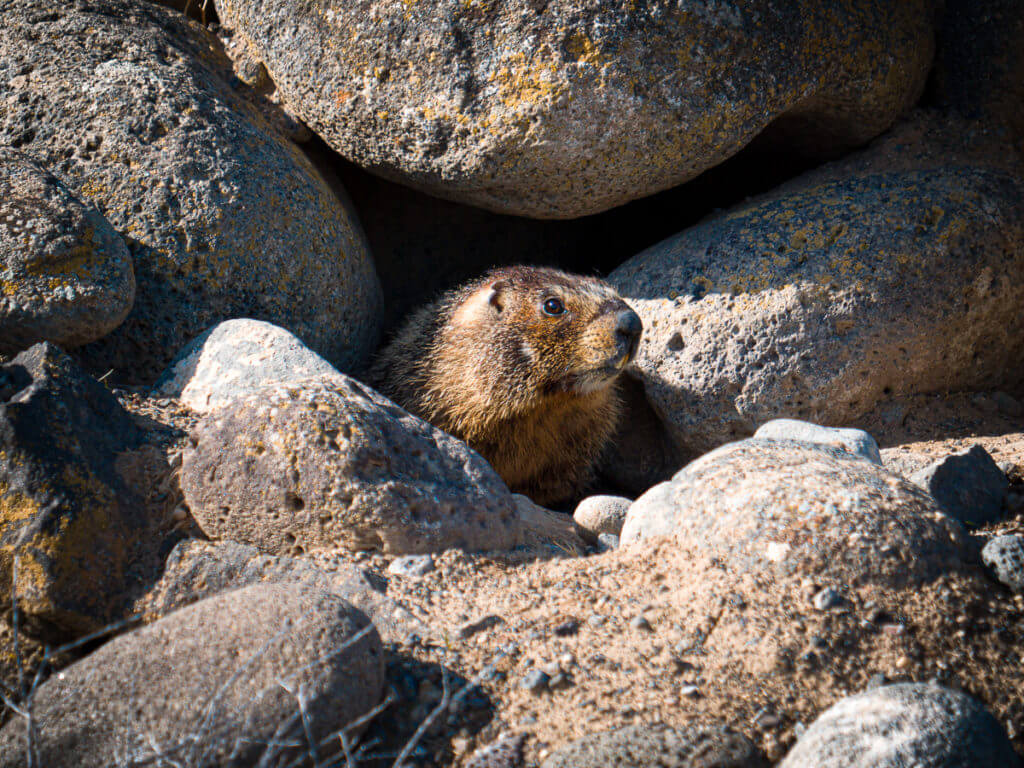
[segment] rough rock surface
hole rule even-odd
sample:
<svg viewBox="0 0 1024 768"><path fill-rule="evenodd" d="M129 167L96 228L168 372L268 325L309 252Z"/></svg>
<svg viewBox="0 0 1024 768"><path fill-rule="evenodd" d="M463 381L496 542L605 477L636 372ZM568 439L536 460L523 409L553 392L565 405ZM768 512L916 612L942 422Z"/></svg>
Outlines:
<svg viewBox="0 0 1024 768"><path fill-rule="evenodd" d="M151 381L186 342L221 319L243 316L269 320L291 330L333 363L345 368L361 362L377 341L380 290L356 216L337 199L301 153L269 128L228 84L230 65L215 38L177 13L139 0L96 0L60 5L47 0L11 0L0 7L0 142L29 152L60 177L79 198L96 206L130 245L138 288L136 302L126 321L112 334L79 352L90 368L104 374L112 368L123 381Z"/></svg>
<svg viewBox="0 0 1024 768"><path fill-rule="evenodd" d="M761 768L767 764L747 738L725 728L700 728L677 730L662 726L631 726L592 735L565 745L550 755L542 764L542 768L634 768L640 766L660 766L664 768Z"/></svg>
<svg viewBox="0 0 1024 768"><path fill-rule="evenodd" d="M191 540L179 543L168 557L161 578L136 606L136 613L159 617L179 608L223 592L256 583L297 583L336 595L368 615L384 641L399 639L414 630L424 637L430 634L409 613L386 597L386 581L374 573L354 565L336 567L328 571L307 560L282 556L262 555L254 547L233 542L210 542Z"/></svg>
<svg viewBox="0 0 1024 768"><path fill-rule="evenodd" d="M271 387L237 401L205 417L196 427L183 459L181 483L188 506L207 536L252 544L269 554L292 554L332 545L355 549L376 549L396 553L423 553L457 546L477 550L505 548L519 542L518 516L510 493L492 468L468 446L406 412L372 390L347 377L343 380Z"/></svg>
<svg viewBox="0 0 1024 768"><path fill-rule="evenodd" d="M1015 534L997 536L988 541L982 549L982 560L990 568L997 579L1013 591L1019 593L1024 592L1024 535Z"/></svg>
<svg viewBox="0 0 1024 768"><path fill-rule="evenodd" d="M138 467L163 460L144 449L144 435L110 393L57 348L45 342L28 349L0 368L0 594L10 595L13 561L19 556L18 593L21 610L42 630L59 638L92 632L119 616L128 599L155 575L156 553L160 545L145 503L146 490L138 476Z"/></svg>
<svg viewBox="0 0 1024 768"><path fill-rule="evenodd" d="M980 766L1018 766L1019 761L1002 727L977 701L962 693L934 685L906 683L879 687L841 700L817 719L780 764L779 768L901 768L912 765L927 768L976 768Z"/></svg>
<svg viewBox="0 0 1024 768"><path fill-rule="evenodd" d="M573 517L578 526L584 531L588 532L594 539L601 534L611 534L617 537L621 531L627 511L632 503L630 499L618 496L598 495L588 497L581 501L573 513Z"/></svg>
<svg viewBox="0 0 1024 768"><path fill-rule="evenodd" d="M998 520L1003 514L1004 502L1009 485L1008 478L983 447L976 445L965 451L950 455L914 473L910 478L912 482L929 492L943 510L952 517L962 522L976 526Z"/></svg>
<svg viewBox="0 0 1024 768"><path fill-rule="evenodd" d="M101 214L76 198L60 181L21 152L0 147L0 353L12 353L46 340L69 348L97 339L117 327L131 309L135 293L134 271L127 245Z"/></svg>
<svg viewBox="0 0 1024 768"><path fill-rule="evenodd" d="M338 371L289 332L270 323L247 319L235 319L220 323L197 337L179 353L154 386L157 395L177 398L198 413L206 413L267 386L316 378L327 380L340 378Z"/></svg>
<svg viewBox="0 0 1024 768"><path fill-rule="evenodd" d="M679 463L722 443L752 433L756 424L781 416L832 424L852 423L884 397L1005 385L1012 393L1024 385L1018 360L1024 353L1024 316L1019 311L1018 286L1024 274L1024 175L1018 154L1009 146L988 143L979 126L925 114L907 123L865 152L807 174L769 194L713 218L634 257L608 278L643 319L645 332L634 367L651 410L666 423Z"/></svg>
<svg viewBox="0 0 1024 768"><path fill-rule="evenodd" d="M752 437L766 439L793 440L827 445L848 451L878 465L883 464L877 443L871 435L860 429L828 427L792 419L774 419L758 428Z"/></svg>
<svg viewBox="0 0 1024 768"><path fill-rule="evenodd" d="M723 446L704 456L636 500L628 512L622 535L623 546L672 533L685 545L699 543L703 550L720 558L730 569L754 572L768 570L835 578L841 583L905 584L925 581L961 568L974 556L967 534L958 523L945 515L927 493L903 479L844 450L802 442L750 439Z"/></svg>
<svg viewBox="0 0 1024 768"><path fill-rule="evenodd" d="M342 155L375 172L435 194L498 211L542 218L568 218L594 213L681 183L734 154L770 123L791 147L835 150L862 143L882 131L920 95L933 51L930 4L922 0L895 4L873 0L853 8L838 2L724 2L690 7L669 3L591 5L573 0L466 3L449 0L410 3L382 0L360 5L314 2L299 6L285 0L221 0L216 4L222 21L256 48L289 107Z"/></svg>
<svg viewBox="0 0 1024 768"><path fill-rule="evenodd" d="M176 612L158 622L112 640L43 685L34 698L39 764L54 768L105 768L121 756L134 760L155 759L157 754L182 765L254 766L276 733L280 741L296 740L302 752L278 745L278 764L305 751L307 743L298 701L302 697L309 733L317 742L370 710L381 698L384 681L383 654L379 637L364 615L336 596L297 585L263 584L225 593ZM24 724L18 719L0 731L0 767L25 766ZM320 748L325 756L338 750L337 740Z"/></svg>

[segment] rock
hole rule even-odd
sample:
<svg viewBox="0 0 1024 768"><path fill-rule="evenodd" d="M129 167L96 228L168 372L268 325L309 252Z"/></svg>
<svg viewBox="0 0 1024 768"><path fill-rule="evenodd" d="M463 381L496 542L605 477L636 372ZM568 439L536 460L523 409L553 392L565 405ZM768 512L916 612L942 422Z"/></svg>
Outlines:
<svg viewBox="0 0 1024 768"><path fill-rule="evenodd" d="M604 533L597 536L597 543L598 551L601 552L611 551L619 548L620 544L620 537L612 534Z"/></svg>
<svg viewBox="0 0 1024 768"><path fill-rule="evenodd" d="M26 155L0 146L0 353L14 353L44 340L70 348L98 339L120 325L134 302L135 286L131 257L125 242L98 211L85 205L58 180Z"/></svg>
<svg viewBox="0 0 1024 768"><path fill-rule="evenodd" d="M1018 760L1002 727L977 701L961 693L937 686L917 683L902 683L879 687L842 699L818 717L780 764L779 768L898 768L911 765L929 768L974 768L978 766L1016 766Z"/></svg>
<svg viewBox="0 0 1024 768"><path fill-rule="evenodd" d="M923 86L933 52L930 4L921 0L894 5L875 0L851 9L839 3L724 2L711 7L585 5L574 0L554 0L541 6L520 0L490 7L467 6L451 0L411 5L382 0L363 6L332 6L328 18L321 3L298 7L285 0L218 0L221 20L258 50L287 105L339 153L373 172L436 195L505 213L543 218L569 218L592 214L682 183L737 152L769 124L786 146L809 151L834 151L858 145L881 132L915 102Z"/></svg>
<svg viewBox="0 0 1024 768"><path fill-rule="evenodd" d="M255 765L263 754L277 752L279 764L308 750L304 725L317 743L367 712L381 700L384 684L383 650L378 636L364 615L334 595L296 585L263 584L225 593L183 609L155 623L116 638L42 685L33 699L39 764L54 768L106 768L116 756L158 763L157 754L180 764L231 766ZM0 732L0 767L24 766L24 723L15 719ZM325 757L339 750L337 738L319 744L318 754ZM306 718L300 717L300 696ZM284 746L291 739L299 748Z"/></svg>
<svg viewBox="0 0 1024 768"><path fill-rule="evenodd" d="M1013 591L1019 593L1024 592L1024 536L1017 534L996 536L988 541L982 549L982 560L992 571L997 579Z"/></svg>
<svg viewBox="0 0 1024 768"><path fill-rule="evenodd" d="M551 678L546 672L538 669L530 669L524 676L520 684L521 688L536 694L546 690Z"/></svg>
<svg viewBox="0 0 1024 768"><path fill-rule="evenodd" d="M596 542L596 537L601 534L610 534L616 537L620 534L627 510L632 503L630 499L618 496L596 495L585 498L579 503L573 515L574 521L581 528L585 535L589 534Z"/></svg>
<svg viewBox="0 0 1024 768"><path fill-rule="evenodd" d="M523 750L526 740L526 734L510 734L503 734L497 739L474 752L466 764L466 768L520 768L523 764Z"/></svg>
<svg viewBox="0 0 1024 768"><path fill-rule="evenodd" d="M296 554L318 547L339 546L352 550L375 549L398 554L424 553L459 547L469 550L492 550L512 547L521 540L520 522L510 493L492 468L465 444L411 415L353 379L345 377L331 382L312 381L297 385L277 385L242 398L201 419L193 432L183 457L181 484L188 507L206 536L251 544L268 554Z"/></svg>
<svg viewBox="0 0 1024 768"><path fill-rule="evenodd" d="M197 337L179 353L154 386L154 392L159 396L178 398L197 413L206 413L269 385L294 383L308 379L334 380L339 378L338 371L289 332L270 323L248 319L235 319L220 323Z"/></svg>
<svg viewBox="0 0 1024 768"><path fill-rule="evenodd" d="M584 737L555 750L542 764L542 768L628 768L634 766L662 766L666 768L761 768L767 764L747 738L723 727L675 729L662 725L632 725Z"/></svg>
<svg viewBox="0 0 1024 768"><path fill-rule="evenodd" d="M914 473L910 478L912 482L929 492L944 511L952 517L967 524L976 526L997 521L1002 517L1004 500L1009 486L1008 479L985 449L979 445L974 445L968 450L948 456Z"/></svg>
<svg viewBox="0 0 1024 768"><path fill-rule="evenodd" d="M873 583L895 585L921 583L962 568L975 557L969 538L960 524L944 515L928 494L908 482L844 450L803 442L750 439L723 446L685 467L668 482L660 484L636 500L628 512L622 535L624 547L650 538L674 534L682 546L692 546L726 564L730 571L757 573L768 570L849 584Z"/></svg>
<svg viewBox="0 0 1024 768"><path fill-rule="evenodd" d="M812 603L817 611L826 611L838 607L844 604L844 598L840 592L830 587L826 587L815 594L812 599Z"/></svg>
<svg viewBox="0 0 1024 768"><path fill-rule="evenodd" d="M577 556L584 554L586 550L586 543L583 537L583 532L569 515L550 510L535 503L528 497L522 494L512 494L521 533L520 540L520 553L541 556L562 555L566 554Z"/></svg>
<svg viewBox="0 0 1024 768"><path fill-rule="evenodd" d="M504 620L500 616L492 615L488 615L476 620L463 623L458 629L456 633L456 637L461 640L466 640L483 631L485 631L499 625L504 624Z"/></svg>
<svg viewBox="0 0 1024 768"><path fill-rule="evenodd" d="M146 502L145 472L169 471L160 454L144 445L145 436L111 394L55 346L42 342L0 366L0 594L10 596L14 557L19 557L18 586L19 606L36 631L56 642L91 632L121 617L129 599L156 576L161 541Z"/></svg>
<svg viewBox="0 0 1024 768"><path fill-rule="evenodd" d="M766 439L794 440L822 444L846 450L878 465L883 464L877 443L871 435L861 429L825 427L810 423L791 419L773 419L758 428L752 437Z"/></svg>
<svg viewBox="0 0 1024 768"><path fill-rule="evenodd" d="M405 609L386 596L386 581L379 576L358 566L341 564L328 571L308 559L263 555L254 547L232 542L212 542L189 540L178 543L168 557L161 578L135 606L135 613L156 619L187 605L223 592L258 583L296 583L336 595L369 616L382 638L388 642L415 632L422 636L430 634L429 630Z"/></svg>
<svg viewBox="0 0 1024 768"><path fill-rule="evenodd" d="M433 558L429 553L424 555L409 555L396 558L388 567L388 573L406 578L417 579L421 578L435 569Z"/></svg>
<svg viewBox="0 0 1024 768"><path fill-rule="evenodd" d="M640 631L649 632L653 631L653 628L647 619L642 615L637 615L630 622L630 628Z"/></svg>
<svg viewBox="0 0 1024 768"><path fill-rule="evenodd" d="M342 369L360 363L376 344L381 299L371 260L354 212L336 198L302 154L265 124L239 94L230 88L231 66L213 35L174 12L140 0L99 0L55 6L48 0L11 0L0 7L0 143L27 151L57 175L81 201L94 204L129 244L138 286L134 308L118 330L78 352L89 368L131 382L151 382L184 343L219 320L242 316L268 320L289 330Z"/></svg>
<svg viewBox="0 0 1024 768"><path fill-rule="evenodd" d="M781 415L821 423L850 423L890 397L1004 385L1012 392L1024 386L1019 360L1024 353L1024 320L1016 287L1024 275L1024 182L1019 155L973 124L919 114L864 152L806 174L772 192L712 218L640 254L611 273L609 280L642 317L645 331L632 373L642 381L644 401L668 429L675 466L723 443L752 433L756 425Z"/></svg>

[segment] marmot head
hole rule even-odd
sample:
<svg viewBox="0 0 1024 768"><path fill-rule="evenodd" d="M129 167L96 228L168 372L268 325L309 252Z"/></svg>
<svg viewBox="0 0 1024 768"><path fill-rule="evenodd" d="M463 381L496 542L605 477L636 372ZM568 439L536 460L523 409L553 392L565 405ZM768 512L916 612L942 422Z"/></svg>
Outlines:
<svg viewBox="0 0 1024 768"><path fill-rule="evenodd" d="M491 379L493 389L514 391L520 404L557 393L590 394L611 385L635 355L642 330L641 321L610 285L594 278L570 274L553 269L518 266L498 269L464 287L449 305L451 313L447 326L450 342L466 344L465 349L484 353L474 361L479 372Z"/></svg>

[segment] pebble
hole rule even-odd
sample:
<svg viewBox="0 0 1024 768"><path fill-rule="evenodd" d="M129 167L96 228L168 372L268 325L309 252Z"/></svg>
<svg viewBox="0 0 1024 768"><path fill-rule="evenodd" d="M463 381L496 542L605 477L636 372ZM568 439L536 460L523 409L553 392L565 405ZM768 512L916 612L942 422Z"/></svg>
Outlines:
<svg viewBox="0 0 1024 768"><path fill-rule="evenodd" d="M620 540L619 536L607 533L602 533L597 538L597 544L598 552L601 553L618 549L620 545Z"/></svg>
<svg viewBox="0 0 1024 768"><path fill-rule="evenodd" d="M553 631L556 636L563 637L575 635L578 631L579 627L579 622L574 617L561 623L556 626Z"/></svg>
<svg viewBox="0 0 1024 768"><path fill-rule="evenodd" d="M630 620L630 626L634 629L642 631L653 631L653 628L647 619L643 615L639 615Z"/></svg>
<svg viewBox="0 0 1024 768"><path fill-rule="evenodd" d="M519 687L534 693L539 693L547 689L550 681L551 677L543 671L538 669L530 669L524 676Z"/></svg>
<svg viewBox="0 0 1024 768"><path fill-rule="evenodd" d="M700 693L698 685L688 684L689 685L684 685L679 689L679 693L681 696L695 698L699 697Z"/></svg>
<svg viewBox="0 0 1024 768"><path fill-rule="evenodd" d="M596 537L601 534L610 534L617 537L621 530L627 511L633 500L618 496L596 495L585 498L576 508L573 517L577 525L592 537Z"/></svg>
<svg viewBox="0 0 1024 768"><path fill-rule="evenodd" d="M844 599L838 591L831 587L826 587L815 594L812 600L814 607L820 611L826 611L839 606L843 604Z"/></svg>
<svg viewBox="0 0 1024 768"><path fill-rule="evenodd" d="M467 639L478 633L504 623L504 621L501 617L494 615L489 615L475 621L466 622L459 627L457 631L457 637L463 640Z"/></svg>
<svg viewBox="0 0 1024 768"><path fill-rule="evenodd" d="M982 551L982 561L990 568L997 579L1014 592L1024 592L1024 536L1017 534L997 536L986 543Z"/></svg>
<svg viewBox="0 0 1024 768"><path fill-rule="evenodd" d="M387 568L388 573L399 576L412 579L419 579L435 569L433 558L430 554L423 554L421 555L409 555L396 558Z"/></svg>
<svg viewBox="0 0 1024 768"><path fill-rule="evenodd" d="M1002 518L1004 499L1009 487L1008 479L985 449L979 445L974 445L968 450L950 455L939 461L933 463L910 476L910 481L929 492L947 514L965 524L977 526L996 521Z"/></svg>

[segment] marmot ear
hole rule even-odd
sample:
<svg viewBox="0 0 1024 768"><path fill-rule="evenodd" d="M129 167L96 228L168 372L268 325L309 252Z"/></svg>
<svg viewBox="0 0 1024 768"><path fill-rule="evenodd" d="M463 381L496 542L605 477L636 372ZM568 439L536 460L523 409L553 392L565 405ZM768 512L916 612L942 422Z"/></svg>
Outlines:
<svg viewBox="0 0 1024 768"><path fill-rule="evenodd" d="M500 279L488 284L486 284L479 288L460 305L451 318L452 324L458 326L474 326L488 318L492 317L494 312L501 313L505 305L506 292L508 285L506 281Z"/></svg>
<svg viewBox="0 0 1024 768"><path fill-rule="evenodd" d="M504 294L508 287L508 283L504 280L500 279L490 283L487 301L499 313L503 311L505 303Z"/></svg>

